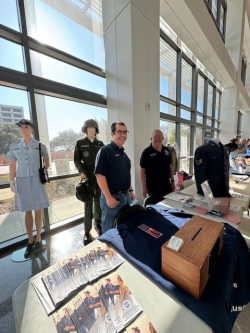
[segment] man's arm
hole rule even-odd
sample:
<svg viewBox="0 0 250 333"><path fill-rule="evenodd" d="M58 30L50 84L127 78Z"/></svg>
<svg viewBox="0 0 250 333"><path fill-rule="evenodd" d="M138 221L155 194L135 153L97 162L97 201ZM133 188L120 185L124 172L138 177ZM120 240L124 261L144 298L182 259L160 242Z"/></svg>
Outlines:
<svg viewBox="0 0 250 333"><path fill-rule="evenodd" d="M142 187L142 193L144 197L147 197L148 191L146 183L146 181L145 168L142 168L141 166L140 171L140 176Z"/></svg>
<svg viewBox="0 0 250 333"><path fill-rule="evenodd" d="M105 176L100 174L96 174L97 183L105 197L108 207L113 208L117 206L118 202L112 195L110 192L107 182L107 180Z"/></svg>

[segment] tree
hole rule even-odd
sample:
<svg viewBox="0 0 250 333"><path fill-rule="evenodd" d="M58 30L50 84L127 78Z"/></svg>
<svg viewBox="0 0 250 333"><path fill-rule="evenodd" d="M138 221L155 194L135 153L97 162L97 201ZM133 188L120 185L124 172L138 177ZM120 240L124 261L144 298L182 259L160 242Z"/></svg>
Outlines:
<svg viewBox="0 0 250 333"><path fill-rule="evenodd" d="M54 139L50 141L50 147L51 151L73 151L75 147L76 141L80 139L83 136L81 135L83 134L74 132L74 130L70 129L60 132L59 132L58 136L54 138Z"/></svg>
<svg viewBox="0 0 250 333"><path fill-rule="evenodd" d="M17 142L20 135L19 129L16 125L16 124L11 123L11 124L2 123L1 125L0 123L0 155L5 155L9 150L11 143L13 143Z"/></svg>

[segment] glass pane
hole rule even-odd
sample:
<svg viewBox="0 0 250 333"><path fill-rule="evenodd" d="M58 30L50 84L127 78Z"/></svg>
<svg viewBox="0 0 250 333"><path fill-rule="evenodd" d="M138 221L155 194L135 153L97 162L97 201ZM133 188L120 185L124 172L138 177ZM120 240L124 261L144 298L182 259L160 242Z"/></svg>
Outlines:
<svg viewBox="0 0 250 333"><path fill-rule="evenodd" d="M103 36L102 19L102 4L101 0L83 1L65 1L37 0L35 1L25 0L25 5L28 34L32 37L43 43L54 47L95 65L104 69L105 64Z"/></svg>
<svg viewBox="0 0 250 333"><path fill-rule="evenodd" d="M224 8L221 4L220 17L220 30L223 35L224 33Z"/></svg>
<svg viewBox="0 0 250 333"><path fill-rule="evenodd" d="M15 0L11 0L5 1L1 0L0 3L0 24L4 25L15 30L20 31L18 18L17 7L17 1Z"/></svg>
<svg viewBox="0 0 250 333"><path fill-rule="evenodd" d="M188 110L181 109L181 118L188 120L191 120L191 112L187 111Z"/></svg>
<svg viewBox="0 0 250 333"><path fill-rule="evenodd" d="M217 90L216 94L216 98L215 111L215 119L218 120L219 120L219 112L220 100L220 96L221 96L219 92Z"/></svg>
<svg viewBox="0 0 250 333"><path fill-rule="evenodd" d="M215 19L217 19L217 4L218 0L212 0L212 12Z"/></svg>
<svg viewBox="0 0 250 333"><path fill-rule="evenodd" d="M173 144L176 142L176 125L175 123L163 120L160 120L160 128L164 135L165 141L164 139L164 144L166 144L168 143L172 145Z"/></svg>
<svg viewBox="0 0 250 333"><path fill-rule="evenodd" d="M204 107L204 92L205 82L204 78L200 75L198 75L198 83L197 100L197 110L202 113L203 113Z"/></svg>
<svg viewBox="0 0 250 333"><path fill-rule="evenodd" d="M24 72L25 70L24 64L22 47L19 45L2 38L0 38L0 55L1 53L0 62L0 66L1 66Z"/></svg>
<svg viewBox="0 0 250 333"><path fill-rule="evenodd" d="M210 119L206 119L206 125L208 126L212 126L212 120Z"/></svg>
<svg viewBox="0 0 250 333"><path fill-rule="evenodd" d="M207 115L211 117L212 117L212 113L213 99L213 88L209 83L208 88L208 92L207 107Z"/></svg>
<svg viewBox="0 0 250 333"><path fill-rule="evenodd" d="M16 127L16 122L23 118L30 119L29 107L28 96L26 91L0 86L0 183L8 182L9 178L9 170L6 158L5 158L7 153L9 149L10 144L17 141L20 136L19 130L17 126ZM5 190L8 192L8 189Z"/></svg>
<svg viewBox="0 0 250 333"><path fill-rule="evenodd" d="M180 126L180 171L182 171L182 170L188 173L189 173L190 157L190 126L182 124Z"/></svg>
<svg viewBox="0 0 250 333"><path fill-rule="evenodd" d="M182 66L181 85L181 103L185 105L190 107L191 106L191 102L192 84L192 66L189 64L183 59L182 60Z"/></svg>
<svg viewBox="0 0 250 333"><path fill-rule="evenodd" d="M160 101L160 112L171 115L176 116L176 108L175 106L168 103L166 103L162 101Z"/></svg>
<svg viewBox="0 0 250 333"><path fill-rule="evenodd" d="M44 55L38 53L34 51L30 51L31 57L32 66L32 70L33 74L48 79L89 91L91 91L102 95L106 95L106 80L103 78L85 71L73 66Z"/></svg>
<svg viewBox="0 0 250 333"><path fill-rule="evenodd" d="M50 203L49 210L49 214L50 224L58 222L71 218L79 216L80 214L84 214L84 203L79 201L76 197L75 192L75 188L79 181L80 180L78 176L70 178L54 180L47 184L47 191Z"/></svg>
<svg viewBox="0 0 250 333"><path fill-rule="evenodd" d="M201 127L196 127L195 138L195 147L194 147L195 149L199 146L203 144L203 131Z"/></svg>
<svg viewBox="0 0 250 333"><path fill-rule="evenodd" d="M197 115L196 120L197 123L203 124L203 116Z"/></svg>
<svg viewBox="0 0 250 333"><path fill-rule="evenodd" d="M42 141L47 147L50 153L51 161L49 170L49 174L54 176L57 175L71 174L77 172L74 165L73 158L75 145L77 140L83 137L81 129L86 119L96 119L99 125L100 134L98 136L103 142L107 142L110 137L107 127L107 109L85 104L37 94L35 95L36 101L38 117L39 133Z"/></svg>
<svg viewBox="0 0 250 333"><path fill-rule="evenodd" d="M160 94L173 100L176 100L176 72L177 54L176 52L171 46L161 39L160 42Z"/></svg>

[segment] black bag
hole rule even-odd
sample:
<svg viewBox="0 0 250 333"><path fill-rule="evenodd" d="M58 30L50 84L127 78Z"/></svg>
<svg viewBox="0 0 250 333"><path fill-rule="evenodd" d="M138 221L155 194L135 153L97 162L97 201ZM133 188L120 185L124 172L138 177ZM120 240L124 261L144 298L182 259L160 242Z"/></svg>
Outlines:
<svg viewBox="0 0 250 333"><path fill-rule="evenodd" d="M49 182L49 179L47 171L43 166L42 162L41 149L41 143L39 143L39 148L40 164L39 173L40 181L43 185L44 184L47 182Z"/></svg>
<svg viewBox="0 0 250 333"><path fill-rule="evenodd" d="M76 187L76 198L81 201L84 202L88 201L93 197L94 193L93 186L89 183L88 179L86 179L79 183Z"/></svg>

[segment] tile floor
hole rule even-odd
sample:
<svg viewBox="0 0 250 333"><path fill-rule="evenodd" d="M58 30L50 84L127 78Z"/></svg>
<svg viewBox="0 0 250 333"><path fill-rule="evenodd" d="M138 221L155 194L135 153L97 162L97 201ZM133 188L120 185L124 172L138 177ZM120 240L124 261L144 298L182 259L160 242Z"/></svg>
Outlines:
<svg viewBox="0 0 250 333"><path fill-rule="evenodd" d="M14 319L12 309L12 294L21 283L32 276L51 265L57 261L76 251L83 246L82 239L83 223L79 224L50 236L46 237L47 245L47 251L35 258L34 259L23 262L16 263L11 260L11 256L12 252L4 253L0 256L0 332L9 333L15 333ZM250 333L250 303L239 316L234 326L233 333ZM161 333L165 332L157 332Z"/></svg>

